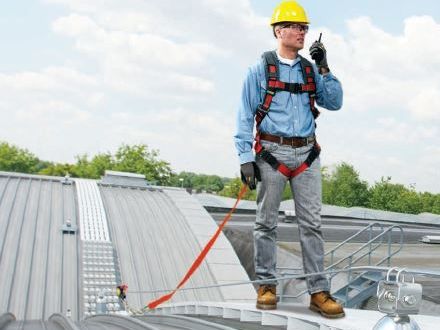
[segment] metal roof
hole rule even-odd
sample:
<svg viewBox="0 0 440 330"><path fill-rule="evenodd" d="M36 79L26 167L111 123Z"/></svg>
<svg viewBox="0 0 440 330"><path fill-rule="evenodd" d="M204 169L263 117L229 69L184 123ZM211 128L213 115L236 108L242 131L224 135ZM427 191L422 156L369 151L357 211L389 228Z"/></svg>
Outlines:
<svg viewBox="0 0 440 330"><path fill-rule="evenodd" d="M93 315L96 310L98 294L103 291L108 302L108 311L117 311L120 307L113 292L117 282L123 281L129 283L130 303L141 308L147 302L163 294L165 290L174 289L208 240L217 229L216 223L199 203L183 190L170 188L164 189L129 187L100 184L95 180L74 179L73 182L62 178L0 172L0 258L0 280L4 291L0 298L0 313L12 312L18 320L46 319L54 313L70 313L72 320L79 320L85 315ZM221 232L215 246L185 286L196 287L249 279L230 243ZM173 298L174 302L193 301L253 301L256 292L250 284L239 289L221 288L178 292Z"/></svg>
<svg viewBox="0 0 440 330"><path fill-rule="evenodd" d="M345 207L323 204L321 213L323 216L347 218L351 218L388 221L396 222L440 225L440 215L428 213L422 213L418 215L371 209L360 207ZM203 193L199 194L194 194L193 196L200 201L201 204L209 208L218 208L220 209L231 208L235 202L235 199L212 194ZM242 200L238 205L238 209L247 211L252 210L256 210L256 201L246 201ZM293 200L286 200L281 202L280 207L280 211L293 211L294 215L295 207Z"/></svg>
<svg viewBox="0 0 440 330"><path fill-rule="evenodd" d="M55 312L65 312L70 309L73 317L77 319L79 315L79 268L79 242L77 236L73 234L63 234L61 228L66 220L70 220L73 225L77 224L74 190L72 186L62 184L60 178L52 178L0 173L0 283L2 283L2 293L0 297L0 313L6 311L12 312L19 319L46 319Z"/></svg>
<svg viewBox="0 0 440 330"><path fill-rule="evenodd" d="M194 197L204 206L222 208L228 209L232 208L236 200L232 198L211 194L205 193L200 193L198 194L193 194L193 198ZM237 207L243 210L256 210L256 201L241 200Z"/></svg>
<svg viewBox="0 0 440 330"><path fill-rule="evenodd" d="M130 187L128 186L148 188L152 186L145 179L145 175L130 173L106 170L105 173L100 182L107 185L123 186Z"/></svg>
<svg viewBox="0 0 440 330"><path fill-rule="evenodd" d="M307 312L304 305L270 312L256 310L254 306L255 292L251 284L203 289L187 289L178 292L170 303L141 318L129 318L114 314L84 317L88 306L94 305L98 289L112 287L121 280L129 284L129 301L132 306L139 307L164 293L161 289L173 289L183 276L202 248L217 229L215 222L198 200L180 188L141 187L103 184L95 180L81 180L0 172L0 282L3 290L0 296L0 329L161 329L244 329L249 321L262 323L252 323L252 330L280 326L286 329L296 329L300 326L305 329L367 329L380 314L376 312L349 310L347 319L331 321ZM228 240L221 234L211 252L187 284L186 288L247 281L248 277ZM434 317L414 316L424 329L433 329ZM117 303L108 303L110 313L117 313ZM256 202L247 202L243 208L254 207ZM235 320L236 324L217 319L216 317ZM167 315L169 313L185 314L190 317Z"/></svg>
<svg viewBox="0 0 440 330"><path fill-rule="evenodd" d="M133 292L163 289L172 289L177 285L191 263L195 259L200 248L194 236L181 213L163 191L156 190L154 191L117 187L100 186L106 211L108 217L112 240L118 253L122 281L129 283L129 290ZM223 300L222 294L218 291L190 292L178 293L175 298L176 301L195 300ZM196 275L191 280L190 286L195 286L204 283L213 283L214 279L205 263ZM149 293L130 294L130 301L137 306L144 306L146 302L155 298L158 294Z"/></svg>
<svg viewBox="0 0 440 330"><path fill-rule="evenodd" d="M188 302L177 304L169 304L161 307L153 311L153 314L164 315L180 314L185 315L208 315L226 319L230 318L245 321L251 321L255 323L267 326L277 326L281 329L292 330L320 330L324 329L341 330L346 330L373 329L374 325L385 315L381 312L375 311L344 308L346 315L344 318L336 319L331 319L325 318L309 310L307 305L301 304L295 304L279 303L277 310L268 311L264 311L256 309L255 304L235 303L208 303ZM411 315L411 318L415 319L422 330L437 330L439 317L435 316L417 315ZM247 329L244 325L242 329Z"/></svg>

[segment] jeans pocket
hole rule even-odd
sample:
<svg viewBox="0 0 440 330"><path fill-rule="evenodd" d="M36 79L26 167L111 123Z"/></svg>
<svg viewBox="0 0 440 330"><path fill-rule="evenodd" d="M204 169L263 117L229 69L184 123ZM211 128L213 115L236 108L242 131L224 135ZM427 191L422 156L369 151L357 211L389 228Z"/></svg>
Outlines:
<svg viewBox="0 0 440 330"><path fill-rule="evenodd" d="M265 141L261 141L261 144L264 148L266 150L269 152L274 152L279 148L279 144L275 142Z"/></svg>
<svg viewBox="0 0 440 330"><path fill-rule="evenodd" d="M297 148L297 155L302 156L306 156L310 153L314 146L314 144L312 143L309 144L303 147Z"/></svg>

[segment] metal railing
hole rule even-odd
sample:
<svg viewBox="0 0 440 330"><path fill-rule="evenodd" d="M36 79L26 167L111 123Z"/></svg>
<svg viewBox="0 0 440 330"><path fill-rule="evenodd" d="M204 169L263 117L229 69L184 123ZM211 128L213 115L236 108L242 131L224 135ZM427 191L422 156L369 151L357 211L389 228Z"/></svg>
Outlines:
<svg viewBox="0 0 440 330"><path fill-rule="evenodd" d="M387 267L390 267L391 263L391 257L398 253L402 249L403 245L403 228L399 225L395 225L390 227L382 233L375 237L372 241L373 241L379 238L381 239L387 236L387 255L374 264L376 266L381 266L386 262ZM366 273L365 271L358 274L351 271L347 272L347 283L345 287L345 294L344 301L346 302L348 301L349 291L350 285L360 278ZM396 249L392 249L392 234L394 229L399 230L399 241ZM351 269L353 265L364 258L368 254L364 253L358 257L353 260L353 264L351 262L347 268ZM371 260L371 255L369 255L369 260ZM359 248L355 253L359 251Z"/></svg>
<svg viewBox="0 0 440 330"><path fill-rule="evenodd" d="M388 267L390 266L391 258L401 250L403 246L403 228L398 225L391 226L385 230L381 223L375 222L367 226L342 242L324 254L325 257L330 256L330 265L325 268L326 271L337 269L349 269L347 273L347 285L346 298L348 295L348 285L352 283L363 274L357 275L353 278L353 273L350 269L363 261L367 257L367 266L371 266L374 252L386 244L387 246L387 255L373 265L379 266L386 262ZM351 253L335 262L336 252L347 244L352 242L364 233L368 233L368 241ZM308 292L304 290L295 295L288 295L284 294L284 285L280 285L279 301L281 302L286 298L292 298L296 299ZM297 274L303 268L297 268L279 267L281 276ZM393 249L392 243L392 232L397 228L400 232L397 248ZM329 276L330 282L337 273L334 273ZM378 234L372 232L380 230ZM297 271L294 273L291 271Z"/></svg>

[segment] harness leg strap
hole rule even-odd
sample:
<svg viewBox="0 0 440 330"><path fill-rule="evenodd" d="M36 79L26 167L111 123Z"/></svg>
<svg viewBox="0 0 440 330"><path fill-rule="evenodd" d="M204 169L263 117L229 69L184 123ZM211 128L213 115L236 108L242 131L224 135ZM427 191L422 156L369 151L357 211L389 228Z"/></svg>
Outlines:
<svg viewBox="0 0 440 330"><path fill-rule="evenodd" d="M306 159L301 165L294 169L289 168L288 166L283 163L278 161L271 153L264 149L260 143L258 143L259 147L254 149L261 151L256 154L260 157L270 165L273 169L278 171L285 176L290 179L295 177L303 172L309 168L313 162L319 155L321 150L319 144L315 142Z"/></svg>

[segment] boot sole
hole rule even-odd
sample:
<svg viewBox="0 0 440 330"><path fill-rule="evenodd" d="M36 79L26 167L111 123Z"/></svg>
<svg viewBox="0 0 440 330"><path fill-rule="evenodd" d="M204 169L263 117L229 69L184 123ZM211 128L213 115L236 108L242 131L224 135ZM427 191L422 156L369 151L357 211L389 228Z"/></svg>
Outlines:
<svg viewBox="0 0 440 330"><path fill-rule="evenodd" d="M257 309L266 310L274 310L278 307L277 306L275 303L274 305L262 304L257 303L256 306Z"/></svg>
<svg viewBox="0 0 440 330"><path fill-rule="evenodd" d="M310 305L309 308L311 310L318 313L327 318L331 319L335 319L345 317L345 313L344 312L337 314L329 314L324 312L318 307L314 305Z"/></svg>

